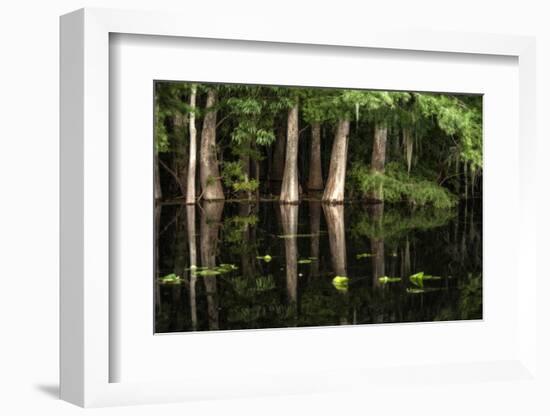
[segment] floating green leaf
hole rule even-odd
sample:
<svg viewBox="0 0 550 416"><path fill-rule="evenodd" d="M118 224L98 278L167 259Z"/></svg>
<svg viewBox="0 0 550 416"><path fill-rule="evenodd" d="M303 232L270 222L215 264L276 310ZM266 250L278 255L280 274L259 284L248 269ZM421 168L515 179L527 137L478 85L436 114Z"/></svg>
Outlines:
<svg viewBox="0 0 550 416"><path fill-rule="evenodd" d="M424 276L424 272L419 272L410 276L409 279L413 284L421 288L423 288L424 284L423 283Z"/></svg>
<svg viewBox="0 0 550 416"><path fill-rule="evenodd" d="M360 253L356 255L356 259L359 259L371 257L374 255L370 253Z"/></svg>
<svg viewBox="0 0 550 416"><path fill-rule="evenodd" d="M299 261L298 259L298 264L308 264L312 263L312 260L310 259L300 259Z"/></svg>
<svg viewBox="0 0 550 416"><path fill-rule="evenodd" d="M383 284L391 283L396 282L400 282L402 278L398 277L394 277L382 276L383 277L379 277L379 282Z"/></svg>
<svg viewBox="0 0 550 416"><path fill-rule="evenodd" d="M425 287L424 286L424 281L427 280L438 280L442 278L439 276L428 275L423 272L419 272L410 276L409 279L413 284L421 288Z"/></svg>
<svg viewBox="0 0 550 416"><path fill-rule="evenodd" d="M266 256L257 256L257 259L262 260L267 263L269 263L272 259L272 257L268 254L264 255Z"/></svg>
<svg viewBox="0 0 550 416"><path fill-rule="evenodd" d="M335 276L332 281L333 286L339 291L343 292L347 292L348 288L349 278L344 276Z"/></svg>
<svg viewBox="0 0 550 416"><path fill-rule="evenodd" d="M172 273L159 278L160 283L165 284L180 284L182 280L179 276L174 273Z"/></svg>

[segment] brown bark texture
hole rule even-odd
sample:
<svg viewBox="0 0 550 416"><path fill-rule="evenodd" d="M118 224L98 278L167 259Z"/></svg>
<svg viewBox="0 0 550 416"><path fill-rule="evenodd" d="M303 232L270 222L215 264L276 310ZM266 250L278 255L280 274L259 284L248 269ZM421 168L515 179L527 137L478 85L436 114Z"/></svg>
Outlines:
<svg viewBox="0 0 550 416"><path fill-rule="evenodd" d="M323 189L323 185L321 161L321 128L320 123L313 123L311 126L312 135L311 140L311 147L309 164L308 187L308 191L319 191Z"/></svg>
<svg viewBox="0 0 550 416"><path fill-rule="evenodd" d="M347 161L347 155L348 139L350 124L349 120L340 120L337 127L333 143L328 177L322 200L329 203L341 203L344 201L346 169Z"/></svg>
<svg viewBox="0 0 550 416"><path fill-rule="evenodd" d="M220 175L217 157L216 132L217 114L215 108L217 100L217 93L213 88L207 92L206 111L204 118L201 136L200 159L200 177L202 197L205 200L224 200L224 195Z"/></svg>
<svg viewBox="0 0 550 416"><path fill-rule="evenodd" d="M275 183L275 188L276 192L280 192L280 188L283 177L284 171L285 162L286 140L286 124L281 123L276 130L276 141L275 141L270 180Z"/></svg>
<svg viewBox="0 0 550 416"><path fill-rule="evenodd" d="M187 172L186 201L187 204L194 204L196 199L196 192L195 188L196 176L196 156L197 152L196 135L196 123L195 119L196 99L196 85L192 86L189 105L191 109L189 116L189 163Z"/></svg>
<svg viewBox="0 0 550 416"><path fill-rule="evenodd" d="M280 202L285 203L299 203L298 171L297 161L298 157L298 140L299 136L298 125L298 106L297 104L288 111L287 132L287 140L286 147L285 166L280 196Z"/></svg>
<svg viewBox="0 0 550 416"><path fill-rule="evenodd" d="M386 149L387 137L387 127L383 124L377 124L375 125L371 165L371 172L382 174L385 172ZM381 184L380 187L374 190L367 195L368 199L375 202L383 202L383 189Z"/></svg>

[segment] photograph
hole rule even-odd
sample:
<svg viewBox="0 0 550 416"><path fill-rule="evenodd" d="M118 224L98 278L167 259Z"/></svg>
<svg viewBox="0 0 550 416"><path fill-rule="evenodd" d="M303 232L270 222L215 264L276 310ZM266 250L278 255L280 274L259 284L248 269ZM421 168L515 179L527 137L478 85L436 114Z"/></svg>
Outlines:
<svg viewBox="0 0 550 416"><path fill-rule="evenodd" d="M151 162L155 173L150 202L154 205L154 333L167 333L450 321L483 320L483 212L483 95L438 92L389 91L308 86L260 85L154 80L154 156Z"/></svg>

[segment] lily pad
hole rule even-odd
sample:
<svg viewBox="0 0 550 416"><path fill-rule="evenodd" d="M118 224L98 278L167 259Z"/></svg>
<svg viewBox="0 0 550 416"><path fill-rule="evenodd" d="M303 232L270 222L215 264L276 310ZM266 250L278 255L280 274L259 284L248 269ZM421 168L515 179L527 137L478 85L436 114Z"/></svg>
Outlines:
<svg viewBox="0 0 550 416"><path fill-rule="evenodd" d="M424 284L423 282L424 278L424 272L419 272L414 274L409 277L410 282L417 286L421 288L423 288Z"/></svg>
<svg viewBox="0 0 550 416"><path fill-rule="evenodd" d="M264 255L266 256L257 256L257 259L262 260L267 263L269 263L272 259L272 257L268 254Z"/></svg>
<svg viewBox="0 0 550 416"><path fill-rule="evenodd" d="M400 282L402 279L399 277L395 277L381 276L383 277L379 277L379 282L383 284L398 282Z"/></svg>
<svg viewBox="0 0 550 416"><path fill-rule="evenodd" d="M312 263L312 260L310 259L300 259L299 261L298 259L298 264L308 264Z"/></svg>
<svg viewBox="0 0 550 416"><path fill-rule="evenodd" d="M423 272L419 272L410 276L409 279L414 285L419 287L422 288L424 287L424 281L427 280L438 280L442 278L439 276L428 275Z"/></svg>
<svg viewBox="0 0 550 416"><path fill-rule="evenodd" d="M176 273L172 273L159 278L160 283L165 284L180 284L182 281L181 277L175 274Z"/></svg>
<svg viewBox="0 0 550 416"><path fill-rule="evenodd" d="M370 253L360 253L356 255L356 259L359 259L371 257L374 255Z"/></svg>
<svg viewBox="0 0 550 416"><path fill-rule="evenodd" d="M332 281L333 286L339 291L343 292L347 292L348 288L349 280L349 278L344 276L335 276Z"/></svg>

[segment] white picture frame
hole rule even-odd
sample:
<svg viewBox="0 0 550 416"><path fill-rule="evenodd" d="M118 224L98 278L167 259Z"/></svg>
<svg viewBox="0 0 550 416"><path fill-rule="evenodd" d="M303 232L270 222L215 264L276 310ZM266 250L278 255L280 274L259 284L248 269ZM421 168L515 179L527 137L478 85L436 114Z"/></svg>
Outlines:
<svg viewBox="0 0 550 416"><path fill-rule="evenodd" d="M384 31L360 28L328 36L325 32L314 27L306 33L294 27L281 32L277 25L241 27L241 34L236 34L231 24L222 19L207 30L197 22L176 14L93 9L83 9L61 17L61 357L61 398L81 406L98 406L192 400L197 398L236 397L271 394L334 391L349 387L349 383L341 384L342 377L350 377L358 384L378 384L393 377L406 379L411 369L380 368L370 367L368 372L346 368L332 370L334 376L319 381L318 374L294 374L284 369L268 379L246 384L234 383L233 388L222 388L232 382L231 377L222 377L213 390L211 380L196 378L186 381L110 382L110 363L118 358L110 351L109 330L111 304L109 278L110 273L109 244L110 215L109 206L110 169L109 146L109 36L114 33L196 38L274 42L285 44L320 45L461 54L502 55L517 58L519 69L519 193L520 198L517 255L524 283L517 290L518 352L507 359L466 363L418 364L413 379L428 382L447 377L477 383L486 378L536 382L536 303L535 234L536 218L527 211L534 198L532 178L535 167L535 40L528 37L480 34Z"/></svg>

